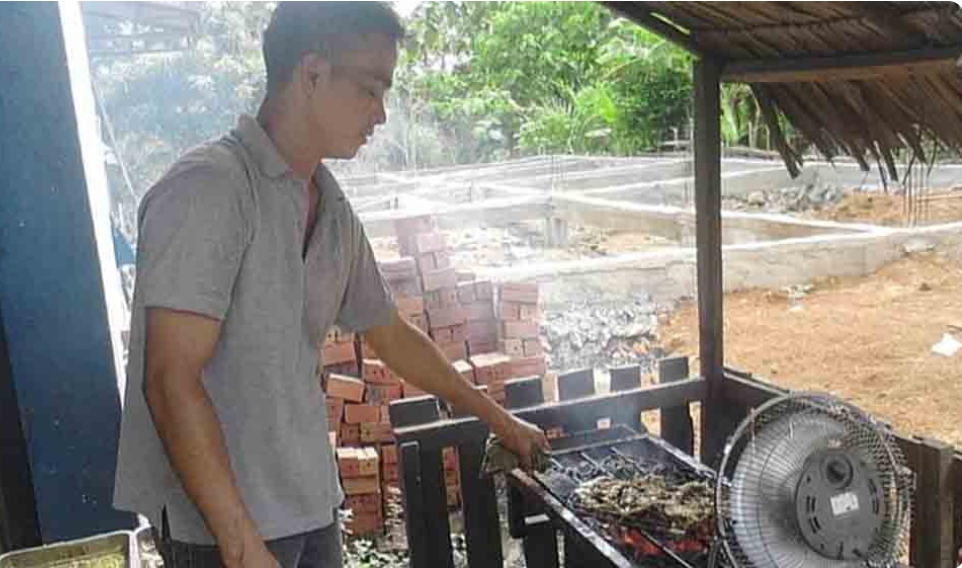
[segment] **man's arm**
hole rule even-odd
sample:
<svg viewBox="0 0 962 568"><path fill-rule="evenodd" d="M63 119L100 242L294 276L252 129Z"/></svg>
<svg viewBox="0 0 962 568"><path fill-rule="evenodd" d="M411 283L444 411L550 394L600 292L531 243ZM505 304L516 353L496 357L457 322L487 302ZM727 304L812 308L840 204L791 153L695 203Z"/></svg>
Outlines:
<svg viewBox="0 0 962 568"><path fill-rule="evenodd" d="M515 417L475 388L452 367L443 354L423 333L406 322L395 313L389 323L373 327L365 332L365 337L384 362L407 381L478 417L489 425L508 447L518 454L525 469L531 469L533 462L533 452L536 448L548 450L548 442L542 431L536 427Z"/></svg>
<svg viewBox="0 0 962 568"><path fill-rule="evenodd" d="M277 567L277 562L267 549L242 500L231 467L220 423L202 380L203 369L213 355L220 333L221 321L192 313L150 307L146 316L146 337L144 394L154 422L172 465L188 495L198 508L220 549L223 563L228 568L251 567Z"/></svg>

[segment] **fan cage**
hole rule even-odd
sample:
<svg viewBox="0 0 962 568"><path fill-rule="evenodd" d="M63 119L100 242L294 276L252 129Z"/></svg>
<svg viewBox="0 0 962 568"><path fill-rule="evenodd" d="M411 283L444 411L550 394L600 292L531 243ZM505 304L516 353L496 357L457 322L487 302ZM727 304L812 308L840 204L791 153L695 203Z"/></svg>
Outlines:
<svg viewBox="0 0 962 568"><path fill-rule="evenodd" d="M840 426L841 447L858 453L867 463L874 465L879 481L878 496L885 509L882 522L870 547L858 561L832 559L821 555L809 555L804 562L789 557L772 560L780 568L839 568L858 567L885 568L899 565L906 555L911 512L913 477L897 445L889 427L852 405L826 394L804 392L795 393L774 399L757 408L739 426L728 441L720 467L716 487L717 530L726 555L734 568L760 568L751 558L736 536L734 528L732 490L735 471L744 452L750 448L757 435L769 428L785 428L804 427L807 420L819 420L825 424L827 418ZM776 523L783 524L783 534L793 535L793 545L807 546L800 533L794 507L782 507L773 516ZM804 458L786 465L797 476L804 464ZM758 535L762 542L779 527L772 527L773 531Z"/></svg>

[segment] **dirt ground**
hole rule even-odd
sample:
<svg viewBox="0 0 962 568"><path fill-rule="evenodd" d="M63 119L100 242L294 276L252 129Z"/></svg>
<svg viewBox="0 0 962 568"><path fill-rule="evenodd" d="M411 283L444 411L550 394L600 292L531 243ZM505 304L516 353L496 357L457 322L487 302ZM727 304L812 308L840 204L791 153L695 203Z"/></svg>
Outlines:
<svg viewBox="0 0 962 568"><path fill-rule="evenodd" d="M867 223L893 227L910 225L906 205L902 197L875 193L849 193L843 197L839 203L825 210L811 213L811 217L830 221ZM930 194L931 200L919 202L914 213L915 225L930 225L962 221L962 191L934 193Z"/></svg>
<svg viewBox="0 0 962 568"><path fill-rule="evenodd" d="M785 291L754 290L729 294L725 296L725 365L754 373L758 377L794 389L822 390L835 394L888 421L901 433L932 436L962 448L962 351L951 358L933 354L930 349L947 332L962 340L962 265L930 253L903 259L866 278L822 281L800 299L791 298ZM677 353L697 354L697 310L695 305L687 302L660 327L661 340Z"/></svg>

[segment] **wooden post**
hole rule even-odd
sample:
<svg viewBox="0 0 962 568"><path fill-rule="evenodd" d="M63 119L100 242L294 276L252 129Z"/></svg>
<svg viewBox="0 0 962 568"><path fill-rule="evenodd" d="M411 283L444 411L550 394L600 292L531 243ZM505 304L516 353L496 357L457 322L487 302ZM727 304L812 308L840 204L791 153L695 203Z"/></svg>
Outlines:
<svg viewBox="0 0 962 568"><path fill-rule="evenodd" d="M694 450L693 422L691 418L689 405L661 409L661 438L691 456ZM658 362L658 374L660 383L668 383L689 378L689 368L687 355L663 359Z"/></svg>
<svg viewBox="0 0 962 568"><path fill-rule="evenodd" d="M610 392L620 392L641 387L641 369L639 365L629 365L610 369ZM622 419L619 417L619 421L639 433L643 433L647 431L641 419L641 413L630 413Z"/></svg>
<svg viewBox="0 0 962 568"><path fill-rule="evenodd" d="M718 61L702 59L694 63L694 108L695 114L694 137L696 230L700 360L701 374L708 381L708 395L702 406L701 435L701 460L708 464L722 447L723 439L713 427L722 408L721 401L721 389L724 378L723 365L723 315L721 192L720 81L721 67Z"/></svg>
<svg viewBox="0 0 962 568"><path fill-rule="evenodd" d="M401 445L400 460L403 494L412 568L453 568L454 563L451 545L446 491L441 448L423 448L416 444L412 447L407 443ZM389 409L392 427L396 428L433 422L441 418L437 399L431 395L392 402ZM411 507L421 512L416 519Z"/></svg>
<svg viewBox="0 0 962 568"><path fill-rule="evenodd" d="M914 505L915 509L911 530L910 560L913 567L952 568L956 566L956 553L954 549L954 529L953 522L954 514L952 466L953 452L952 447L936 440L922 438L917 446L916 497Z"/></svg>
<svg viewBox="0 0 962 568"><path fill-rule="evenodd" d="M484 437L458 446L463 513L468 562L469 568L503 568L503 557L497 499L492 477L481 473L481 467L485 445Z"/></svg>

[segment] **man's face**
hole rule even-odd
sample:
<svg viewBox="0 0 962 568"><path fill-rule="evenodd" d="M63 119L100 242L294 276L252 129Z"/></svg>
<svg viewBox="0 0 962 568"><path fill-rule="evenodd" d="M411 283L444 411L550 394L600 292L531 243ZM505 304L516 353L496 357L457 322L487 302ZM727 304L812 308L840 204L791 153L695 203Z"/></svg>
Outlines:
<svg viewBox="0 0 962 568"><path fill-rule="evenodd" d="M309 99L309 115L324 150L324 158L351 159L374 132L375 127L387 121L383 98L391 85L398 54L396 43L386 36L373 34L362 39L358 48L340 53L322 76Z"/></svg>

